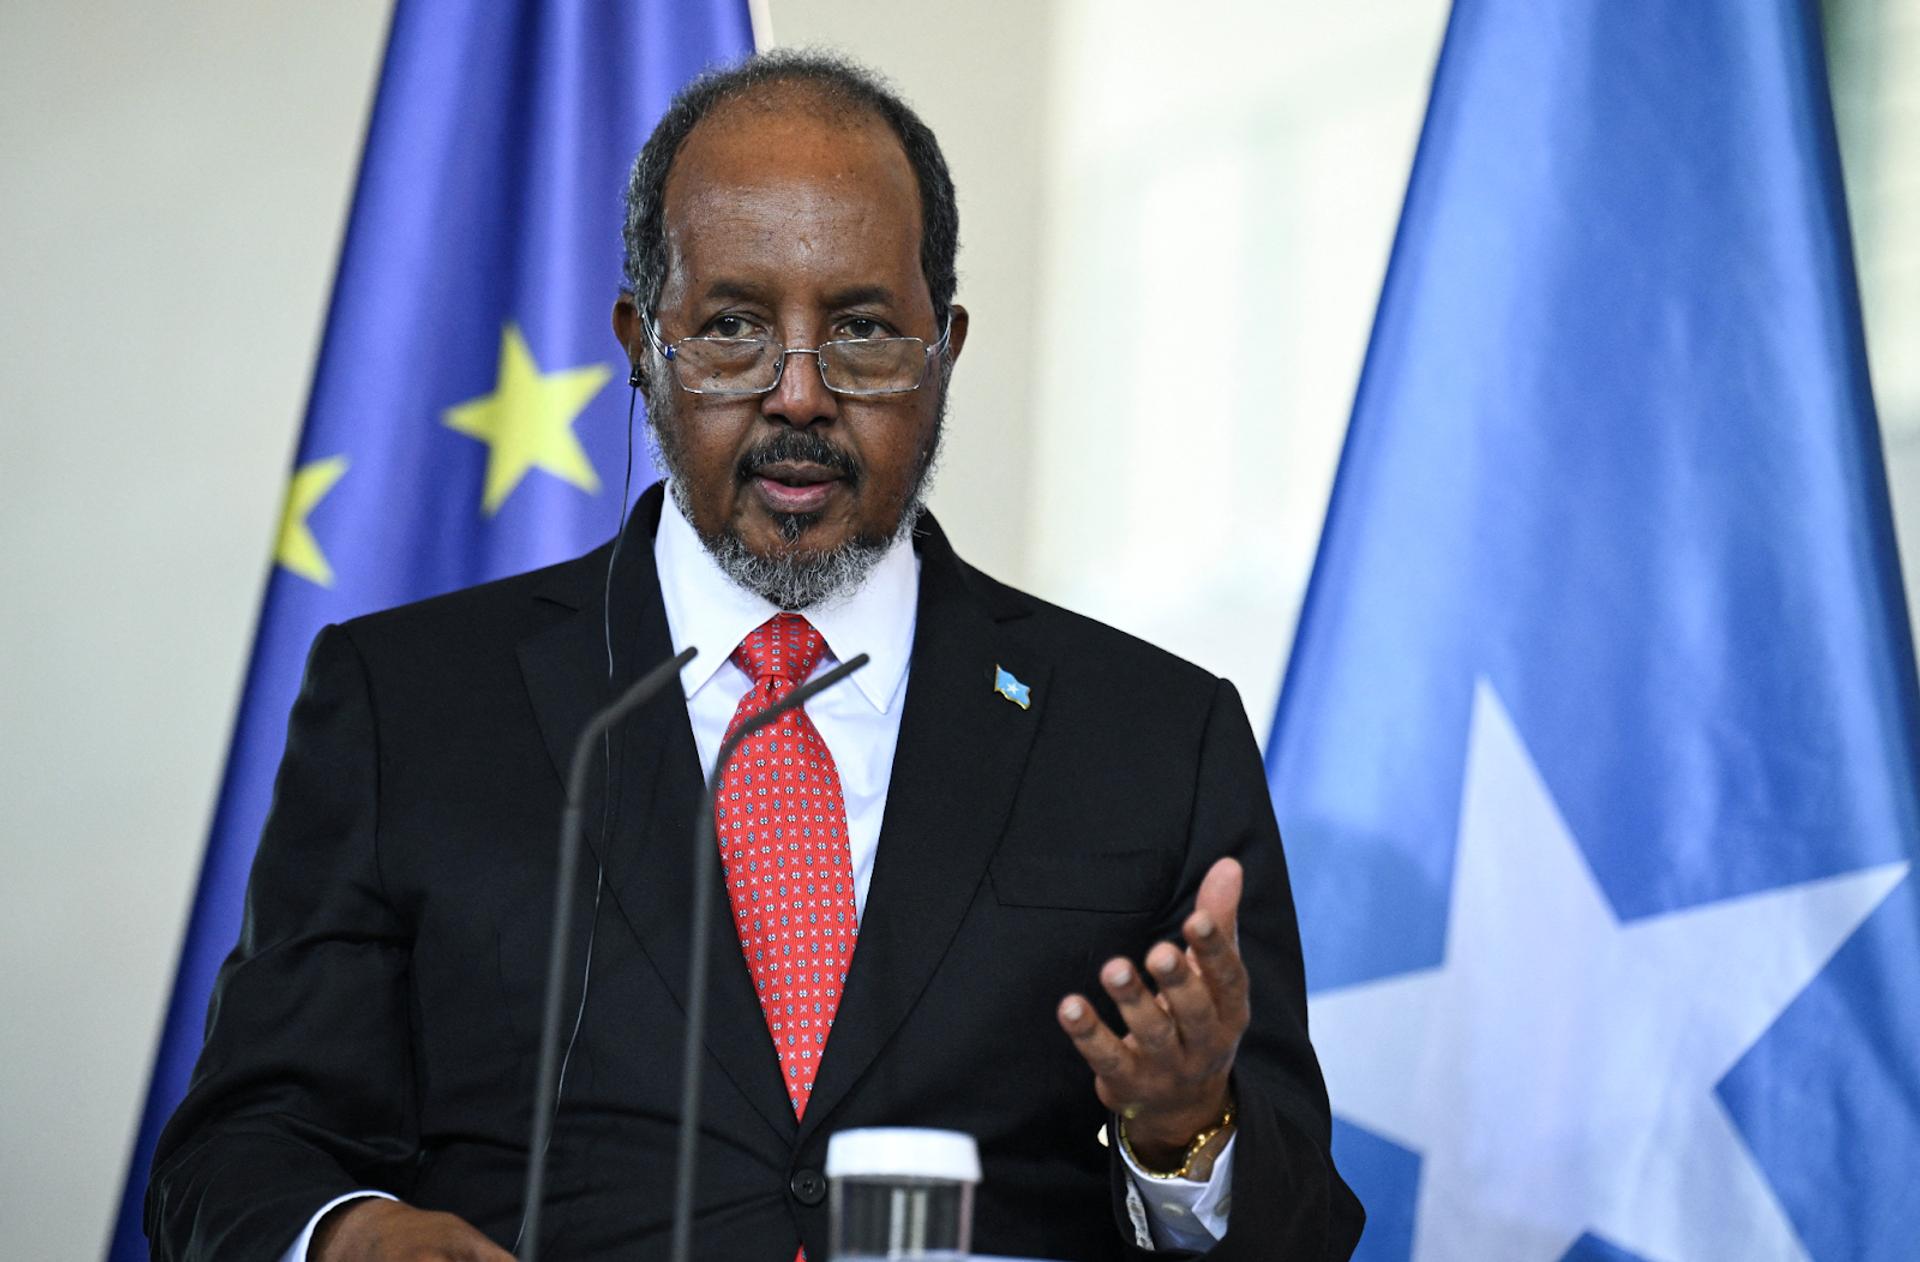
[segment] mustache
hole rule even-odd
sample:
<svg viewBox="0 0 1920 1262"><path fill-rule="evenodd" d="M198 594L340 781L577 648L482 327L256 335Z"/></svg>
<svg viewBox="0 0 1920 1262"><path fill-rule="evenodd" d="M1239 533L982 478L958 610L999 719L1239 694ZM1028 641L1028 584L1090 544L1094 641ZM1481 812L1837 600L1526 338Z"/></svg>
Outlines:
<svg viewBox="0 0 1920 1262"><path fill-rule="evenodd" d="M736 471L738 479L743 483L769 466L790 462L815 464L831 470L852 486L857 486L862 479L862 470L854 457L812 430L783 429L782 431L757 444L740 458Z"/></svg>

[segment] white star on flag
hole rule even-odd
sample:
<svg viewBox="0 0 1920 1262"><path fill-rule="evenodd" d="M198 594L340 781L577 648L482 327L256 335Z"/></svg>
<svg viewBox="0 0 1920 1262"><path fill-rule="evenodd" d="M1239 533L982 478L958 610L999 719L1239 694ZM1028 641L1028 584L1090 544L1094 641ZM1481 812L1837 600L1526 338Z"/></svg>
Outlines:
<svg viewBox="0 0 1920 1262"><path fill-rule="evenodd" d="M1484 681L1476 687L1443 965L1317 994L1310 999L1313 1032L1336 1114L1418 1153L1422 1159L1411 1262L1555 1262L1587 1231L1653 1262L1803 1262L1809 1255L1714 1088L1908 872L1908 863L1894 863L1623 923L1615 915L1498 698Z"/></svg>

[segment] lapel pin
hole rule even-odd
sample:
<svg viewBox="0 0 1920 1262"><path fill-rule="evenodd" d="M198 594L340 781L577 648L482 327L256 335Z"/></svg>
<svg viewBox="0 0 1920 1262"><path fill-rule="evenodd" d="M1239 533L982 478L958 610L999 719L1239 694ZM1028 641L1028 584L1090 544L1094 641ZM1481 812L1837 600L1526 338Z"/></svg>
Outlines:
<svg viewBox="0 0 1920 1262"><path fill-rule="evenodd" d="M1029 686L1022 682L1011 673L996 664L993 691L1024 709L1030 708L1031 698Z"/></svg>

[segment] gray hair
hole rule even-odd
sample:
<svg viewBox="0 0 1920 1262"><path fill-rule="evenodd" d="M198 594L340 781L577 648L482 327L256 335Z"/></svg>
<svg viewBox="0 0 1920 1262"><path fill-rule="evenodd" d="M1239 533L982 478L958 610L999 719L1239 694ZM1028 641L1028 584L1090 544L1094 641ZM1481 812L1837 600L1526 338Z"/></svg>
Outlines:
<svg viewBox="0 0 1920 1262"><path fill-rule="evenodd" d="M688 84L675 97L633 163L626 193L623 232L623 287L642 313L650 316L658 303L666 272L665 189L674 159L694 127L717 107L769 87L789 85L806 89L815 100L833 110L868 113L885 123L901 142L915 177L921 205L921 263L937 319L944 325L957 287L958 213L954 189L943 154L931 130L878 75L841 56L814 50L777 50L753 55L735 66L709 71Z"/></svg>

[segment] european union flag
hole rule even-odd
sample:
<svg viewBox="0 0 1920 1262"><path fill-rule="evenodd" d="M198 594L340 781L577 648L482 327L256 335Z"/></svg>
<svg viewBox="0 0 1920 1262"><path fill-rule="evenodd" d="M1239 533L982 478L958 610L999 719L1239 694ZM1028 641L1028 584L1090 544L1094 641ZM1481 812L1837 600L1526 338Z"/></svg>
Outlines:
<svg viewBox="0 0 1920 1262"><path fill-rule="evenodd" d="M1912 1259L1920 1231L1920 902L1909 867L1920 847L1915 671L1865 363L1816 6L1799 0L1456 0L1270 752L1270 783L1293 857L1319 1046L1338 1118L1339 1163L1371 1209L1365 1259L1484 1262Z"/></svg>
<svg viewBox="0 0 1920 1262"><path fill-rule="evenodd" d="M586 550L616 531L626 456L626 368L608 324L620 276L621 197L627 168L673 93L701 70L752 51L746 0L625 0L617 4L449 4L402 0L396 6L329 315L229 759L109 1254L112 1262L147 1258L140 1209L155 1138L181 1096L201 1043L212 979L238 935L243 893L307 647L324 623L549 563Z"/></svg>

